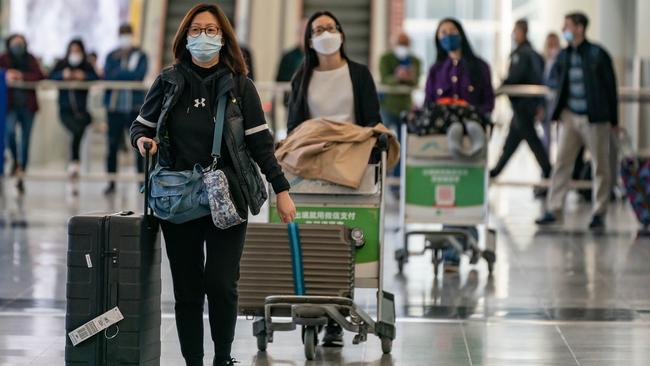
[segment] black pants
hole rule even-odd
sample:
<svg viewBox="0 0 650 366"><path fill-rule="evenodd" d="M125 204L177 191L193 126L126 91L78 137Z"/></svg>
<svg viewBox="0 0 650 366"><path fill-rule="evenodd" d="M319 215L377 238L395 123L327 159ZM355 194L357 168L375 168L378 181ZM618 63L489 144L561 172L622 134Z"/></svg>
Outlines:
<svg viewBox="0 0 650 366"><path fill-rule="evenodd" d="M68 109L62 109L60 112L60 118L62 123L72 136L71 149L71 161L77 162L80 161L80 146L85 131L87 127L91 122L91 115L87 112L79 112Z"/></svg>
<svg viewBox="0 0 650 366"><path fill-rule="evenodd" d="M128 113L108 112L107 116L108 122L108 143L107 170L109 173L113 173L117 172L117 158L119 149L125 140L125 133L128 133L131 125L138 115L137 112ZM141 155L136 152L136 161L138 172L143 173L143 159Z"/></svg>
<svg viewBox="0 0 650 366"><path fill-rule="evenodd" d="M496 165L492 170L492 175L497 176L504 168L518 147L522 140L526 141L531 149L542 171L544 177L549 178L551 171L551 165L545 149L535 130L535 108L525 107L513 107L514 114L506 140L504 145L502 154Z"/></svg>
<svg viewBox="0 0 650 366"><path fill-rule="evenodd" d="M215 348L215 360L225 359L230 356L230 349L234 338L237 313L239 265L246 235L246 223L223 230L216 228L209 216L181 224L174 224L163 221L161 224L172 274L175 302L176 323L182 354L189 365L203 365L203 308L206 294L208 302L210 329Z"/></svg>

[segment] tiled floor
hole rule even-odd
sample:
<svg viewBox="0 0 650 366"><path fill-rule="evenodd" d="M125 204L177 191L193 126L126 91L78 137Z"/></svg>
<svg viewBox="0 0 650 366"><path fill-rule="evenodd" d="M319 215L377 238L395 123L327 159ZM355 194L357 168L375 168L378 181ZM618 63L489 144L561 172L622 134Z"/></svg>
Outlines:
<svg viewBox="0 0 650 366"><path fill-rule="evenodd" d="M491 190L492 223L498 230L498 259L493 278L488 278L483 263L474 272L464 267L459 274L447 274L435 280L429 257L412 258L401 277L397 273L392 253L399 244L391 223L396 222L396 204L390 201L387 232L386 288L396 294L398 318L396 342L391 356L382 356L378 340L371 336L366 344L352 345L350 334L343 349L318 349L318 361L306 364L298 332L278 333L266 354L257 352L249 320L239 320L234 352L244 365L500 365L650 365L650 239L635 237L636 221L626 205L618 202L608 213L609 227L603 235L594 235L585 230L589 217L587 206L573 202L568 206L567 220L562 227L540 230L532 222L541 210L528 188L497 188ZM80 199L69 199L64 184L30 181L25 199L17 199L8 181L0 200L0 365L63 365L65 291L66 219L77 212L138 210L140 202L133 183L122 183L115 198L108 200L102 197L100 183L83 183ZM163 365L182 365L173 318L169 271L165 263L163 275ZM373 313L372 291L357 291L357 301ZM206 356L211 352L206 339Z"/></svg>

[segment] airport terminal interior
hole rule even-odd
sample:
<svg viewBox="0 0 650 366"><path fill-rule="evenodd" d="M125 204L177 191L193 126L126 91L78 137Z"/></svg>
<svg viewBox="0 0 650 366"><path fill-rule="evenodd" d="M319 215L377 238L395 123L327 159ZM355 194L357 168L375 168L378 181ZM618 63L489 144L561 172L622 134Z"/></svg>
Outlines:
<svg viewBox="0 0 650 366"><path fill-rule="evenodd" d="M214 0L193 15L197 0L1 0L0 5L0 149L5 156L0 162L0 366L45 365L201 365L197 318L188 317L183 291L195 285L210 299L202 306L204 365L281 365L462 365L473 366L574 365L650 365L650 45L649 0ZM196 254L201 273L192 281L192 262L183 262L196 235L192 226L163 220L161 204L182 194L164 195L161 171L146 183L135 148L155 140L158 167L175 153L174 167L188 159L181 150L203 151L202 160L211 164L213 126L226 122L222 150L225 161L209 167L237 176L224 179L233 211L250 210L242 254L225 259L240 231L220 227L215 216L227 214L203 204L208 255ZM234 339L228 356L228 303L234 289L214 290L229 274L239 277L239 301ZM245 70L252 82L232 80L232 104L216 95L220 77ZM261 207L253 203L256 169L240 168L247 161L258 163L268 199ZM174 76L188 81L175 108L165 104L175 91ZM117 233L122 222L143 226L130 234ZM205 181L207 201L225 204ZM216 103L202 97L207 89L194 85L210 85ZM147 231L163 222L156 239L148 240ZM207 118L203 126L177 127L184 123ZM115 306L123 319L104 317ZM162 137L155 132L166 121Z"/></svg>

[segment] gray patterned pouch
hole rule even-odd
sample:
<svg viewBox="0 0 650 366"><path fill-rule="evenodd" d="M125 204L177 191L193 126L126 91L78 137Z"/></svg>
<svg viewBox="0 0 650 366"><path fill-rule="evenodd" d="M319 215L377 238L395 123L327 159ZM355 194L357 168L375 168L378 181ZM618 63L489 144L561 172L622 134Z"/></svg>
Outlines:
<svg viewBox="0 0 650 366"><path fill-rule="evenodd" d="M212 153L213 159L212 165L203 171L203 181L205 189L207 193L213 223L220 229L226 229L247 221L239 215L237 208L233 201L227 177L224 171L216 168L220 153L225 115L226 95L224 95L219 98L217 105L217 111L215 121L215 128Z"/></svg>

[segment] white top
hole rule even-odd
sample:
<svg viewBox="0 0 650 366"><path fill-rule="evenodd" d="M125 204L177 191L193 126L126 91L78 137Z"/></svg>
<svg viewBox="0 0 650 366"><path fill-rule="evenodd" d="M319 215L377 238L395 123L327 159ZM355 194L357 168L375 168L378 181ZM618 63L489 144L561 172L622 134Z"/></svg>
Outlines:
<svg viewBox="0 0 650 366"><path fill-rule="evenodd" d="M356 123L355 116L353 89L347 62L345 65L337 69L325 71L314 71L309 84L307 98L308 106L311 118L323 118L339 122Z"/></svg>

